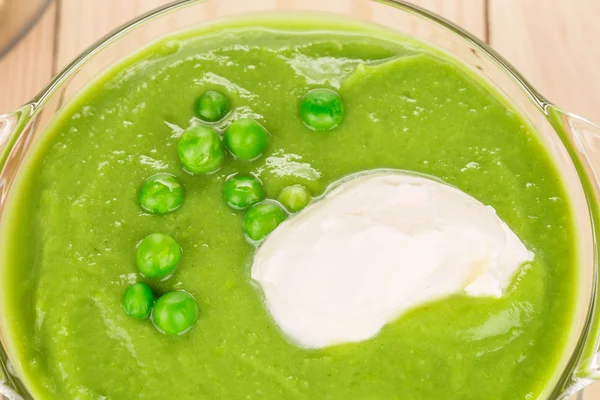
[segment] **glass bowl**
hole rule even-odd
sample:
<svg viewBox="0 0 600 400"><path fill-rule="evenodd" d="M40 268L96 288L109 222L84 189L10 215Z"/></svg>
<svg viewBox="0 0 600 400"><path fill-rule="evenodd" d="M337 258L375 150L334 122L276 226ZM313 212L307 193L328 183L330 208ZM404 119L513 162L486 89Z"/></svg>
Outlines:
<svg viewBox="0 0 600 400"><path fill-rule="evenodd" d="M169 34L226 18L261 13L293 13L326 14L378 24L406 36L411 36L443 51L463 64L496 88L533 126L563 177L573 205L579 238L578 248L581 264L573 334L568 338L567 351L560 363L560 369L540 399L564 399L600 378L600 358L598 354L600 339L600 317L596 309L598 302L598 249L597 236L600 225L599 201L600 193L600 128L580 117L563 110L548 101L531 86L515 69L493 50L473 36L449 22L416 6L397 0L184 0L163 7L141 17L118 29L89 48L69 65L36 97L13 113L0 116L0 224L7 195L29 150L42 137L46 127L77 94L108 67L153 41ZM0 386L0 393L11 399L34 399L27 391L26 386L20 379L20 361L12 357L6 346L6 331L2 331L2 320L8 316L0 315Z"/></svg>

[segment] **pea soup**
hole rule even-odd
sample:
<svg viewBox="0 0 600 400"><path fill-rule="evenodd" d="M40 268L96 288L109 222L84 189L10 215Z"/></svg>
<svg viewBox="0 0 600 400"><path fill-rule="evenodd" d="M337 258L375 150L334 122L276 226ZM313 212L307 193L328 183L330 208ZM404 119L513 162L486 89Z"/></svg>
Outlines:
<svg viewBox="0 0 600 400"><path fill-rule="evenodd" d="M571 331L577 276L574 229L569 201L554 166L529 125L496 92L455 61L419 43L368 27L339 23L257 20L232 23L162 39L109 71L89 87L56 119L42 144L30 155L7 203L0 244L2 314L9 351L27 387L40 399L409 399L413 400L534 399L555 379ZM353 174L380 170L407 171L443 181L491 207L536 257L522 266L500 298L454 294L410 309L369 339L314 349L296 344L279 328L265 306L263 292L250 275L253 258L262 241L310 204L318 201L332 184Z"/></svg>

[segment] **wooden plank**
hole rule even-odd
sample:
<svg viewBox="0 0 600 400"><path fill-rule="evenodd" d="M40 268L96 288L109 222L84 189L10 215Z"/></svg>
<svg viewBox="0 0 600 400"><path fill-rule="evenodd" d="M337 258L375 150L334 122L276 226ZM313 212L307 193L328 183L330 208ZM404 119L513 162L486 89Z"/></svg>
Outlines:
<svg viewBox="0 0 600 400"><path fill-rule="evenodd" d="M370 19L387 26L399 28L405 33L414 34L418 33L419 29L411 24L410 18L391 12L387 5L361 0L280 0L278 5L286 9L314 10L331 11L349 11L356 17L363 19ZM411 0L410 2L427 10L434 12L455 23L462 26L480 38L485 39L486 33L485 0Z"/></svg>
<svg viewBox="0 0 600 400"><path fill-rule="evenodd" d="M59 32L59 47L55 62L57 71L62 68L94 42L117 27L142 14L162 5L169 3L169 0L106 0L100 1L62 0L60 14L61 25Z"/></svg>
<svg viewBox="0 0 600 400"><path fill-rule="evenodd" d="M584 390L582 399L580 400L596 400L600 399L600 383L597 383Z"/></svg>
<svg viewBox="0 0 600 400"><path fill-rule="evenodd" d="M600 37L600 25L597 18L600 13L600 2L596 0L580 0L574 1L556 0L534 1L512 0L490 0L490 36L492 46L507 58L520 71L524 74L543 95L563 108L600 123L600 47L597 42Z"/></svg>
<svg viewBox="0 0 600 400"><path fill-rule="evenodd" d="M582 394L582 397L581 397L576 400L596 400L600 399L600 383L597 383L585 389Z"/></svg>
<svg viewBox="0 0 600 400"><path fill-rule="evenodd" d="M0 114L7 113L14 110L34 97L50 80L52 76L52 68L56 6L52 4L46 11L38 23L21 42L0 60Z"/></svg>
<svg viewBox="0 0 600 400"><path fill-rule="evenodd" d="M432 11L458 25L476 36L482 40L486 41L486 11L485 0L455 0L451 1L443 0L412 0L413 3L427 10Z"/></svg>
<svg viewBox="0 0 600 400"><path fill-rule="evenodd" d="M49 0L29 0L25 2L21 1L10 1L0 0L0 48L3 51L15 41L13 40L19 40L19 36L23 34L26 29L40 17L39 12L43 13L49 4Z"/></svg>

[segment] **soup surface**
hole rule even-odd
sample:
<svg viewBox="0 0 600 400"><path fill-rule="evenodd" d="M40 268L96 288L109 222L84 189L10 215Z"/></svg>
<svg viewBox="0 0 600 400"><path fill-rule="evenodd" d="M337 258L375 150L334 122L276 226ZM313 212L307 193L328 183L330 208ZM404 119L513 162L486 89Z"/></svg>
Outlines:
<svg viewBox="0 0 600 400"><path fill-rule="evenodd" d="M30 155L8 201L0 242L1 310L9 351L28 388L42 400L96 399L310 399L511 400L536 398L555 377L571 332L577 276L574 230L570 206L559 176L534 133L518 113L464 67L421 44L370 28L339 23L253 20L222 25L161 40L111 70L83 92L57 119L35 152ZM322 195L330 184L353 173L384 168L410 171L435 177L490 205L535 255L533 262L523 265L501 298L453 295L408 311L369 340L318 349L304 349L286 337L267 312L260 287L249 277L256 246L246 239L242 227L243 212L230 209L223 199L223 182L232 174L251 174L262 180L267 198L276 199L283 188L297 183L306 186L315 197ZM220 134L236 119L249 118L259 122L270 132L265 154L257 160L244 162L228 155L217 173L192 176L183 170L177 151L177 141L185 129L205 124L196 115L196 100L208 90L220 91L230 99L233 111L222 121L212 125ZM147 282L158 294L183 289L195 297L200 312L194 326L182 336L160 334L150 321L133 319L122 310L123 293L133 282ZM165 281L145 280L136 272L135 247L141 239L155 231L170 234L183 249L178 271ZM313 88L329 88L340 94L346 111L342 124L329 132L314 132L304 125L299 114L300 99ZM185 199L180 209L165 215L152 215L139 208L138 191L146 178L159 172L174 174L183 184Z"/></svg>

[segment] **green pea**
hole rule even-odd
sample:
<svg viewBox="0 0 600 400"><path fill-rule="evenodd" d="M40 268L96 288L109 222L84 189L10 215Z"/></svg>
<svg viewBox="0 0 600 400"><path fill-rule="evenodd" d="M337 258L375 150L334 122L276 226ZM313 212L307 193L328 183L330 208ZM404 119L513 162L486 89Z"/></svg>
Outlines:
<svg viewBox="0 0 600 400"><path fill-rule="evenodd" d="M224 152L220 138L216 131L208 127L201 126L189 129L183 133L178 143L178 154L180 159L186 170L194 174L200 174L213 172L219 169L224 159Z"/></svg>
<svg viewBox="0 0 600 400"><path fill-rule="evenodd" d="M267 145L267 132L265 128L256 121L248 119L240 119L233 122L226 131L224 135L224 141L225 145L236 158L243 160L254 160L262 155Z"/></svg>
<svg viewBox="0 0 600 400"><path fill-rule="evenodd" d="M229 206L237 210L243 210L265 199L265 193L262 184L256 178L247 176L237 176L227 180L224 184L223 191L223 195L226 202Z"/></svg>
<svg viewBox="0 0 600 400"><path fill-rule="evenodd" d="M138 197L139 203L144 210L154 214L162 215L173 211L177 209L181 206L184 197L182 185L176 177L170 174L164 173L158 173L148 178L141 187Z"/></svg>
<svg viewBox="0 0 600 400"><path fill-rule="evenodd" d="M155 296L151 288L146 283L136 283L128 287L124 295L122 303L125 310L128 315L134 318L143 319L149 316L155 299Z"/></svg>
<svg viewBox="0 0 600 400"><path fill-rule="evenodd" d="M226 96L219 92L210 90L203 94L199 99L197 105L197 111L201 119L206 122L216 122L222 120L230 112L231 108L230 101Z"/></svg>
<svg viewBox="0 0 600 400"><path fill-rule="evenodd" d="M162 333L168 335L179 335L184 333L189 330L197 319L198 312L198 308L194 298L189 293L181 291L177 291L164 294L157 300L152 310L152 320L156 328Z"/></svg>
<svg viewBox="0 0 600 400"><path fill-rule="evenodd" d="M169 235L161 233L153 233L144 238L139 244L136 251L136 264L139 271L144 277L154 279L165 279L173 274L181 258L181 249L177 242Z"/></svg>
<svg viewBox="0 0 600 400"><path fill-rule="evenodd" d="M337 127L342 121L344 117L344 109L342 101L339 95L334 91L327 89L314 89L309 92L302 98L300 110L302 120L308 128L317 131L322 131L331 130Z"/></svg>
<svg viewBox="0 0 600 400"><path fill-rule="evenodd" d="M296 184L297 185L288 186L282 190L279 196L279 200L286 209L291 212L297 212L301 210L306 207L309 203L311 199L311 195L309 191L306 187L302 185Z"/></svg>
<svg viewBox="0 0 600 400"><path fill-rule="evenodd" d="M247 211L243 219L243 229L245 233L251 240L258 241L263 239L267 236L280 224L287 218L287 214L278 205L271 203L263 203L254 206Z"/></svg>

